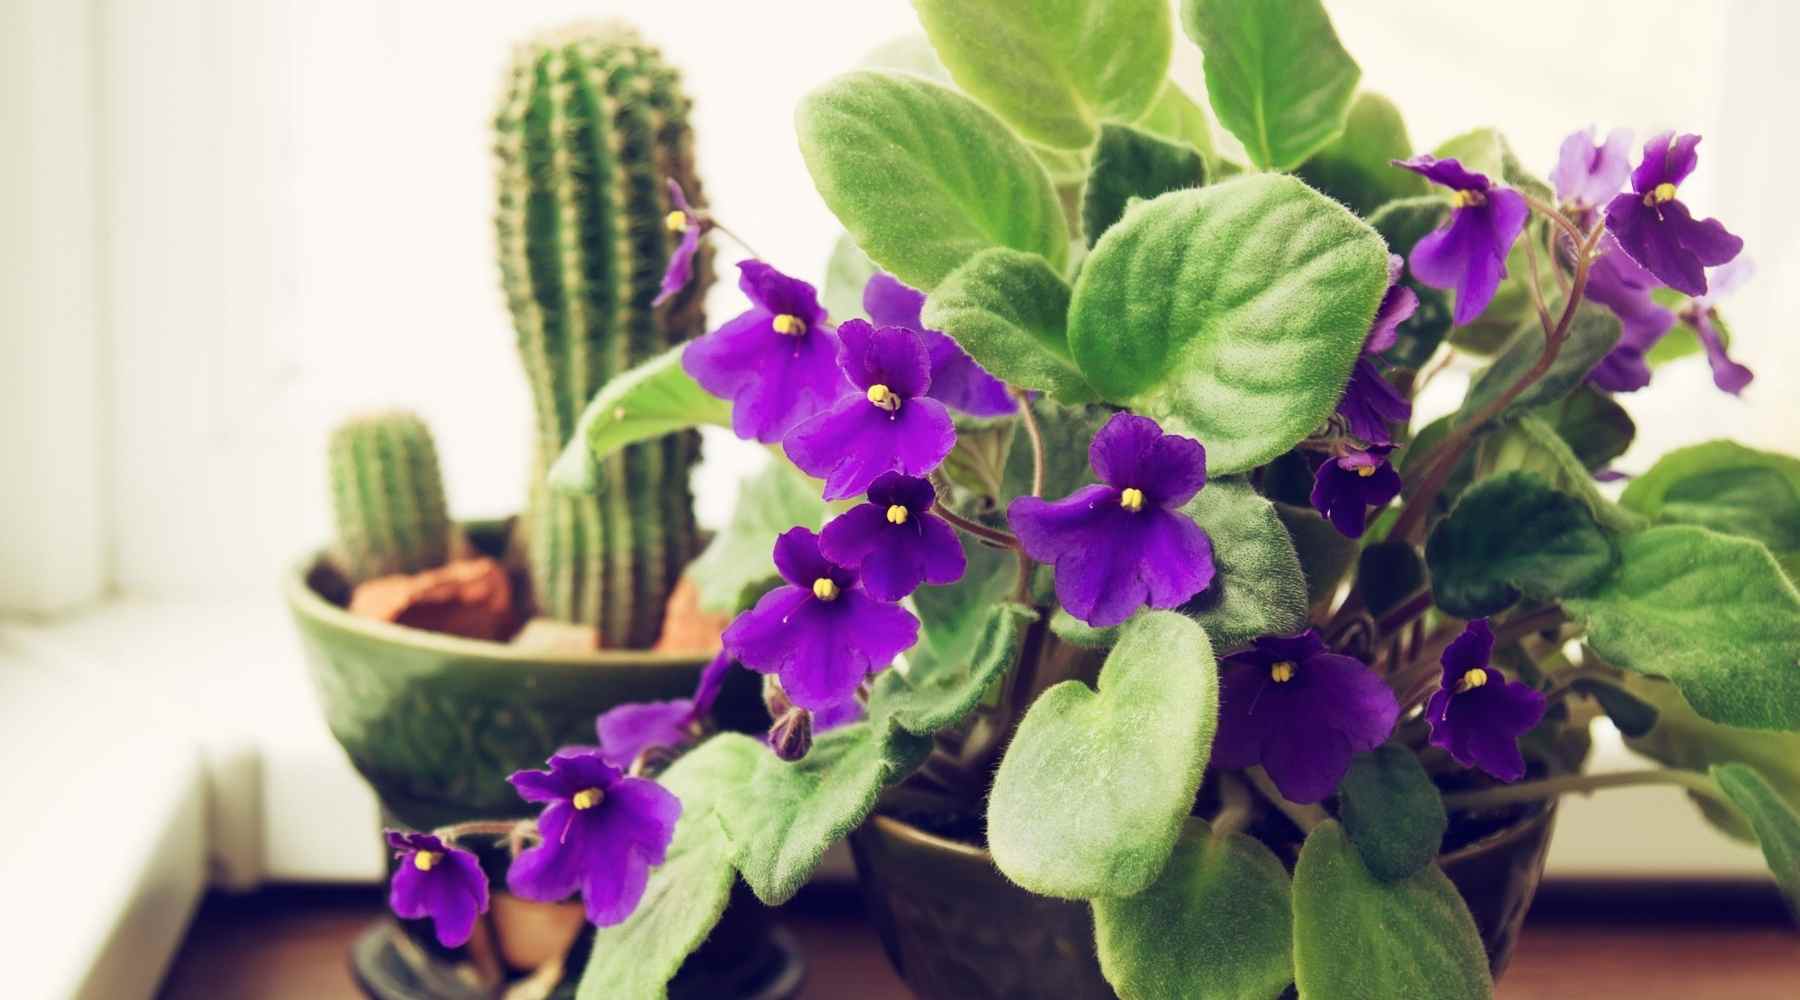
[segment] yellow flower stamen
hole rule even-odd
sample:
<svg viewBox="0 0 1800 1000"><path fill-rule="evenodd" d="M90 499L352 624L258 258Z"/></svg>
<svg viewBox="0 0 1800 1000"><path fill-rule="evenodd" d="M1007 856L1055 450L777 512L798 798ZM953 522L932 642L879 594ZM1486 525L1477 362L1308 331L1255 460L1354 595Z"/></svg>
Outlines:
<svg viewBox="0 0 1800 1000"><path fill-rule="evenodd" d="M1667 182L1657 184L1649 193L1644 195L1643 200L1644 205L1648 207L1656 207L1674 200L1677 195L1677 189L1675 184Z"/></svg>
<svg viewBox="0 0 1800 1000"><path fill-rule="evenodd" d="M443 856L440 852L422 850L415 853L413 857L413 864L419 871L426 872L430 871Z"/></svg>
<svg viewBox="0 0 1800 1000"><path fill-rule="evenodd" d="M1452 191L1451 202L1453 208L1475 207L1485 204L1487 199L1484 192L1477 190L1459 190Z"/></svg>
<svg viewBox="0 0 1800 1000"><path fill-rule="evenodd" d="M774 317L772 324L774 331L784 335L797 336L805 333L807 329L806 323L797 316L790 314L779 314Z"/></svg>
<svg viewBox="0 0 1800 1000"><path fill-rule="evenodd" d="M1136 488L1126 488L1121 491L1119 503L1121 507L1128 511L1135 512L1143 508L1145 500L1143 492Z"/></svg>
<svg viewBox="0 0 1800 1000"><path fill-rule="evenodd" d="M1377 470L1377 467L1364 465L1357 468L1357 475L1361 477L1366 478L1373 476Z"/></svg>
<svg viewBox="0 0 1800 1000"><path fill-rule="evenodd" d="M587 810L596 806L604 799L604 793L598 788L591 787L577 791L570 801L576 810Z"/></svg>
<svg viewBox="0 0 1800 1000"><path fill-rule="evenodd" d="M1291 661L1279 661L1271 666L1270 671L1271 679L1277 683L1286 683L1292 679L1296 671L1296 665Z"/></svg>
<svg viewBox="0 0 1800 1000"><path fill-rule="evenodd" d="M907 523L909 516L909 510L903 505L895 504L889 506L886 512L886 520L892 525L903 525Z"/></svg>
<svg viewBox="0 0 1800 1000"><path fill-rule="evenodd" d="M828 577L816 578L812 586L812 592L817 599L824 601L833 601L839 596L840 590L835 581Z"/></svg>
<svg viewBox="0 0 1800 1000"><path fill-rule="evenodd" d="M1463 693L1483 686L1489 682L1488 672L1483 668L1477 667L1466 672L1458 682L1456 688L1457 693Z"/></svg>
<svg viewBox="0 0 1800 1000"><path fill-rule="evenodd" d="M878 383L870 386L866 393L867 400L872 404L891 413L898 410L901 405L901 399L889 389L886 385Z"/></svg>
<svg viewBox="0 0 1800 1000"><path fill-rule="evenodd" d="M681 232L689 226L689 217L684 211L674 210L668 213L665 218L665 227L672 232Z"/></svg>

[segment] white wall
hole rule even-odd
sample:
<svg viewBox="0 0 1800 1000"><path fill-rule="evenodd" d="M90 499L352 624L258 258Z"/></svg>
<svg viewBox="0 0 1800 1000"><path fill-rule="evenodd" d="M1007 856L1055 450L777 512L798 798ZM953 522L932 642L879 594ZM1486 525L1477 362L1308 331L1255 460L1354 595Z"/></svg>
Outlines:
<svg viewBox="0 0 1800 1000"><path fill-rule="evenodd" d="M106 298L111 319L112 507L119 583L133 592L186 595L271 589L275 568L326 533L323 437L336 418L365 405L418 407L437 429L456 508L466 515L507 511L522 497L529 413L491 260L487 119L510 42L541 24L622 13L684 68L696 100L701 166L715 210L781 266L816 278L837 228L812 191L793 143L790 112L800 93L912 25L904 0L795 0L757 4L694 0L442 4L413 0L103 0L100 11L105 170ZM1788 286L1800 270L1792 166L1800 161L1790 120L1797 87L1776 46L1800 27L1792 5L1776 0L1705 4L1684 0L1512 0L1504 6L1344 0L1332 8L1345 42L1364 67L1366 84L1399 99L1421 148L1474 124L1500 124L1532 167L1547 172L1563 133L1589 123L1703 131L1702 167L1683 195L1743 235L1762 275L1732 306L1739 354L1760 376L1741 402L1716 393L1697 359L1659 378L1657 395L1630 400L1645 442L1623 464L1672 445L1721 435L1792 450L1800 397ZM729 452L704 473L704 515L718 519L747 452ZM729 284L713 299L717 318L737 308ZM1198 61L1189 47L1182 69L1196 81Z"/></svg>

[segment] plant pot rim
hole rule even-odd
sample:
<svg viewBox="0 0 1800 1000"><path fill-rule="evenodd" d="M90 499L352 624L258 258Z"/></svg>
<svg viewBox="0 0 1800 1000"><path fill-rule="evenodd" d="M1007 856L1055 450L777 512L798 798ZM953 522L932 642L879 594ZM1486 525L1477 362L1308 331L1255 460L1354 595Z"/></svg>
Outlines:
<svg viewBox="0 0 1800 1000"><path fill-rule="evenodd" d="M935 850L950 853L992 865L992 855L988 849L933 833L900 818L878 813L870 817L868 822L881 828L883 835ZM1553 803L1515 822L1452 851L1438 856L1436 860L1443 867L1506 846L1532 835L1553 817L1555 811Z"/></svg>
<svg viewBox="0 0 1800 1000"><path fill-rule="evenodd" d="M704 664L717 653L665 652L647 650L609 649L578 653L525 649L506 643L455 636L357 616L322 597L307 581L312 570L327 560L327 550L318 549L292 563L283 575L283 595L292 613L297 617L367 640L424 649L446 657L504 664L575 667L604 667L610 669L653 669Z"/></svg>

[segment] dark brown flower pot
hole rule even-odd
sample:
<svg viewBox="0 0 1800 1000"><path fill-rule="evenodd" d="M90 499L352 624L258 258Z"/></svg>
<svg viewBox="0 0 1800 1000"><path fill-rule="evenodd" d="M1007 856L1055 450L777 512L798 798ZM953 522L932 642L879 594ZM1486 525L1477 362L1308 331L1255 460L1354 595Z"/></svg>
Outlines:
<svg viewBox="0 0 1800 1000"><path fill-rule="evenodd" d="M1087 904L1036 896L1012 884L997 870L987 849L932 834L896 818L877 815L851 835L850 841L869 912L895 969L920 1000L1015 1000L1052 996L1065 1000L1109 1000L1115 995L1103 978L1094 949L1092 918ZM1440 862L1469 905L1497 977L1507 963L1542 872L1555 816L1552 806L1441 857Z"/></svg>

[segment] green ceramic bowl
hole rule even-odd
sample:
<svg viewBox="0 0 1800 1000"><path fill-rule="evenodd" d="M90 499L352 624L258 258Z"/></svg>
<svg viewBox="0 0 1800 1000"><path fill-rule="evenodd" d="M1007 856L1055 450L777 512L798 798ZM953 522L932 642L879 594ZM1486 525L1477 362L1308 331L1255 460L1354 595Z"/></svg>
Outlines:
<svg viewBox="0 0 1800 1000"><path fill-rule="evenodd" d="M333 573L322 552L297 564L284 578L285 597L302 637L311 674L332 733L395 819L422 830L468 819L530 815L534 808L519 800L505 779L514 770L539 766L560 747L595 744L595 716L623 702L688 697L708 656L611 650L563 655L525 652L505 644L450 636L357 617L325 596ZM726 727L754 729L762 706L755 676L735 670L715 712ZM505 522L468 524L468 534L477 549L495 555L504 549Z"/></svg>

